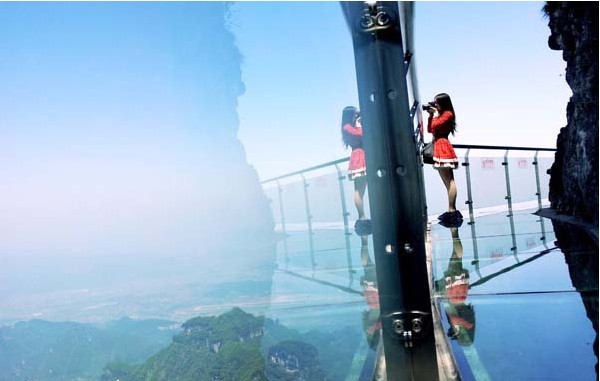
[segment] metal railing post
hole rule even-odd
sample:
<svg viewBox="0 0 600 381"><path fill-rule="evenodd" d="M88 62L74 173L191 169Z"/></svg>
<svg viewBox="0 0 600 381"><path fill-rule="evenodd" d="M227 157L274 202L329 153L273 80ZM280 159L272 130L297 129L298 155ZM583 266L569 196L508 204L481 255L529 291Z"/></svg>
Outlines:
<svg viewBox="0 0 600 381"><path fill-rule="evenodd" d="M462 164L465 169L466 178L467 192L467 201L464 203L468 205L469 213L469 220L468 224L472 226L475 222L473 210L474 210L473 206L472 191L471 183L470 168L469 153L470 155L470 148L468 148L465 154L465 160Z"/></svg>
<svg viewBox="0 0 600 381"><path fill-rule="evenodd" d="M470 224L472 237L473 249L474 254L474 258L471 262L471 264L475 266L476 272L481 279L480 264L480 262L478 258L478 248L477 241L475 224L473 223L474 224Z"/></svg>
<svg viewBox="0 0 600 381"><path fill-rule="evenodd" d="M536 150L534 157L534 161L531 163L534 165L536 178L536 187L537 191L536 194L538 202L538 210L542 210L542 202L540 182L539 169L539 163L538 158L539 150ZM541 240L546 244L546 235L543 217L538 217L540 218L540 222L542 234Z"/></svg>
<svg viewBox="0 0 600 381"><path fill-rule="evenodd" d="M470 159L469 161L470 148L468 148L465 154L463 165L465 169L466 180L467 190L467 201L464 203L468 205L469 213L469 221L468 223L471 227L472 241L473 245L474 257L472 264L475 265L476 270L477 274L481 277L480 268L479 269L478 249L476 235L475 223L473 202L472 195L472 189L470 171Z"/></svg>
<svg viewBox="0 0 600 381"><path fill-rule="evenodd" d="M283 201L283 189L279 181L276 181L278 192L278 197L280 213L281 225L283 236L284 234L283 242L285 257L286 265L289 260L288 256L287 237L287 232L285 220Z"/></svg>
<svg viewBox="0 0 600 381"><path fill-rule="evenodd" d="M534 157L534 161L532 163L534 166L536 178L536 188L537 192L536 193L538 204L538 210L542 209L542 202L541 193L540 180L538 162L538 158L539 150L536 150L535 153Z"/></svg>
<svg viewBox="0 0 600 381"><path fill-rule="evenodd" d="M512 245L511 250L516 257L517 248L515 230L513 213L512 204L512 199L510 183L509 165L508 158L509 149L507 149L504 156L504 160L502 163L503 167L504 165L505 175L506 191L507 193L505 197L507 201L508 209L508 215L510 222L512 241L513 247Z"/></svg>
<svg viewBox="0 0 600 381"><path fill-rule="evenodd" d="M314 246L313 237L314 233L312 227L312 221L313 217L311 213L310 208L309 196L308 191L309 185L303 173L301 176L303 183L304 195L307 220L308 229L309 247L310 250L312 267L313 271L316 269L316 264L314 254Z"/></svg>
<svg viewBox="0 0 600 381"><path fill-rule="evenodd" d="M352 283L354 271L352 262L351 253L350 236L351 234L349 226L348 218L350 214L347 210L347 207L345 198L344 181L346 178L337 164L335 164L336 172L337 170L339 189L342 210L342 214L344 225L344 230L346 251L348 267L350 283Z"/></svg>

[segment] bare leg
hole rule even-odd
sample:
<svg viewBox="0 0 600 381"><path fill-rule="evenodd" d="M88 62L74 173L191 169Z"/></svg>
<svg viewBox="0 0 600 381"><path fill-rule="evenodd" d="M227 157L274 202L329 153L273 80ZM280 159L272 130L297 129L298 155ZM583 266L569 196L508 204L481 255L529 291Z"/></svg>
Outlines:
<svg viewBox="0 0 600 381"><path fill-rule="evenodd" d="M372 264L372 261L370 260L368 246L368 236L364 235L365 236L361 236L361 261L363 266L366 266Z"/></svg>
<svg viewBox="0 0 600 381"><path fill-rule="evenodd" d="M463 254L463 248L461 240L458 233L458 228L451 228L451 233L453 240L453 252L451 257L451 261L453 258L457 259L462 260Z"/></svg>
<svg viewBox="0 0 600 381"><path fill-rule="evenodd" d="M439 168L438 171L440 175L447 190L448 196L448 203L449 201L448 211L452 212L456 210L456 204L457 190L453 174L453 170L449 168Z"/></svg>
<svg viewBox="0 0 600 381"><path fill-rule="evenodd" d="M363 200L367 185L366 176L362 176L354 179L354 186L355 190L354 195L354 200L357 211L360 219L366 219L364 208L364 204Z"/></svg>

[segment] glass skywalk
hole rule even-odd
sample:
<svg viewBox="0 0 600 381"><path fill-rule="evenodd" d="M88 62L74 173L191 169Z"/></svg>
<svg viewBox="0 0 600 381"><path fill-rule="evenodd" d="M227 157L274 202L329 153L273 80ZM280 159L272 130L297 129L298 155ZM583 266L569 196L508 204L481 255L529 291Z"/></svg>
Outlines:
<svg viewBox="0 0 600 381"><path fill-rule="evenodd" d="M488 150L485 155L470 158L475 206L472 221L464 208L465 222L458 228L447 228L438 224L434 214L430 218L428 237L428 256L431 264L432 298L441 319L444 340L448 340L453 358L463 380L560 380L576 372L583 380L594 379L596 358L593 350L596 333L587 313L593 313L585 303L597 296L597 279L589 278L584 289L574 283L575 271L566 264L572 256L598 255L589 252L565 255L556 245L552 221L533 215L538 208L538 201L547 206L547 187L542 188L538 198L533 157L526 155L510 158L508 164L511 179L512 213L507 213L504 158ZM279 230L285 230L288 237L277 244L276 264L271 307L266 315L302 332L319 331L340 332L335 336L360 338L347 344L329 366L351 369L345 379L382 379L385 368L380 354L378 297L372 243L368 236L359 237L343 222L340 195L344 194L350 226L356 217L345 183L333 167L325 167L264 183ZM427 199L436 214L441 211L435 188L428 188ZM536 158L543 174L550 163L550 158ZM465 192L464 174L458 173L458 187ZM425 168L425 182L436 180ZM458 196L465 202L465 194Z"/></svg>
<svg viewBox="0 0 600 381"><path fill-rule="evenodd" d="M469 224L453 230L434 223L429 233L435 301L442 316L442 322L462 377L466 380L562 380L576 373L581 380L592 380L596 378L594 347L597 336L582 297L597 296L597 286L583 289L573 284L567 263L570 258L554 245L555 238L551 222L534 215L535 209L515 212L515 236L511 235L509 219L504 213L481 216L475 219L477 227L482 233L473 238ZM312 256L304 238L305 231L288 232L287 255L282 242L277 249L277 269L273 278L272 303L268 316L302 332L318 331L335 332L339 338L355 337L336 353L330 366L344 368L352 365L346 379L373 379L376 366L379 329L377 287L370 240L355 235L351 237L351 257L347 258L341 229L318 229L314 232L321 246ZM575 254L575 256L598 255L592 251ZM466 278L465 288L461 289L460 275Z"/></svg>

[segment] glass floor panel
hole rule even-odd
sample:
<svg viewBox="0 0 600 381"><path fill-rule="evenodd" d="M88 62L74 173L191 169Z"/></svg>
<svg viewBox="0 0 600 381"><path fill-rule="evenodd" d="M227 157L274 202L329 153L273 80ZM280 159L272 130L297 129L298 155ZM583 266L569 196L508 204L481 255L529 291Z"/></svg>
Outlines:
<svg viewBox="0 0 600 381"><path fill-rule="evenodd" d="M595 304L597 322L597 286L575 287L561 250L555 246L555 236L552 223L533 214L533 210L514 212L512 218L505 213L477 217L474 224L469 224L467 217L461 227L452 230L434 223L429 233L434 292L442 317L442 322L461 373L464 380L562 380L574 374L581 380L596 380L594 342L597 336L588 315L590 303ZM343 345L343 352L321 360L321 366L331 377L348 380L371 379L375 367L379 322L375 272L371 240L350 234L347 248L343 229L314 229L312 236L306 230L288 231L288 238L278 244L276 256L277 269L273 278L271 307L264 315L306 336L337 338L336 345ZM570 256L586 255L590 253L575 253ZM588 306L587 313L580 291ZM319 352L328 350L323 346Z"/></svg>
<svg viewBox="0 0 600 381"><path fill-rule="evenodd" d="M278 244L276 256L277 268L273 277L271 307L265 316L303 335L303 341L307 342L306 338L317 338L322 341L318 345L320 365L330 379L341 380L371 380L374 372L380 330L378 299L371 241L354 235L348 237L350 246L346 247L345 232L339 229L318 229L313 232L313 249L311 253L308 231L288 231L288 238Z"/></svg>
<svg viewBox="0 0 600 381"><path fill-rule="evenodd" d="M594 353L596 334L588 318L580 294L573 292L552 294L534 294L491 296L469 296L469 303L472 319L463 319L463 326L473 325L471 329L465 329L452 340L452 349L464 380L580 380L597 380L595 368L597 359ZM453 320L465 313L446 301L441 303L441 310ZM446 330L451 330L447 319L442 322ZM450 331L449 335L454 336L454 331Z"/></svg>
<svg viewBox="0 0 600 381"><path fill-rule="evenodd" d="M434 283L434 296L438 302L444 328L451 341L452 349L464 380L594 380L598 378L597 368L598 274L589 278L572 264L589 263L588 258L598 258L598 249L575 251L565 254L557 247L551 221L543 220L528 211L513 215L514 231L510 229L509 216L494 215L477 218L475 225L477 234L473 234L472 226L465 224L457 229L449 229L436 224L431 228L432 268Z"/></svg>

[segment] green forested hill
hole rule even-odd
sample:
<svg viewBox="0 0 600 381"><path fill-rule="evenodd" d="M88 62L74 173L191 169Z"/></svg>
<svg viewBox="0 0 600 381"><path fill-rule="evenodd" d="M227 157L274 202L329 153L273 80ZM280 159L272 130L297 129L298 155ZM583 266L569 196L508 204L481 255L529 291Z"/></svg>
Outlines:
<svg viewBox="0 0 600 381"><path fill-rule="evenodd" d="M247 381L340 381L346 379L359 340L363 340L362 333L346 329L335 332L313 331L301 333L270 319L251 315L237 308L218 316L193 318L180 325L168 321L123 319L100 326L68 322L59 323L34 320L0 328L0 381Z"/></svg>
<svg viewBox="0 0 600 381"><path fill-rule="evenodd" d="M172 344L147 360L144 364L134 368L120 364L108 364L100 381L114 381L118 376L120 381L229 381L233 380L248 381L267 380L265 373L265 360L261 350L261 340L264 336L264 318L251 315L238 308L234 309L217 317L196 317L185 322L182 326L182 332L174 337Z"/></svg>
<svg viewBox="0 0 600 381"><path fill-rule="evenodd" d="M173 337L173 343L139 366L133 367L129 365L112 363L108 364L100 381L204 381L309 381L342 380L347 374L360 334L356 332L336 332L329 334L314 331L308 336L287 328L271 320L249 314L238 308L234 309L217 317L198 317L189 320L182 325L182 332Z"/></svg>
<svg viewBox="0 0 600 381"><path fill-rule="evenodd" d="M171 329L173 322L158 320L135 320L124 318L101 327L92 325L70 322L52 322L37 320L16 323L12 326L0 327L0 381L40 380L45 381L82 380L96 380L107 362L116 361L131 363L140 363L169 343L175 331Z"/></svg>

